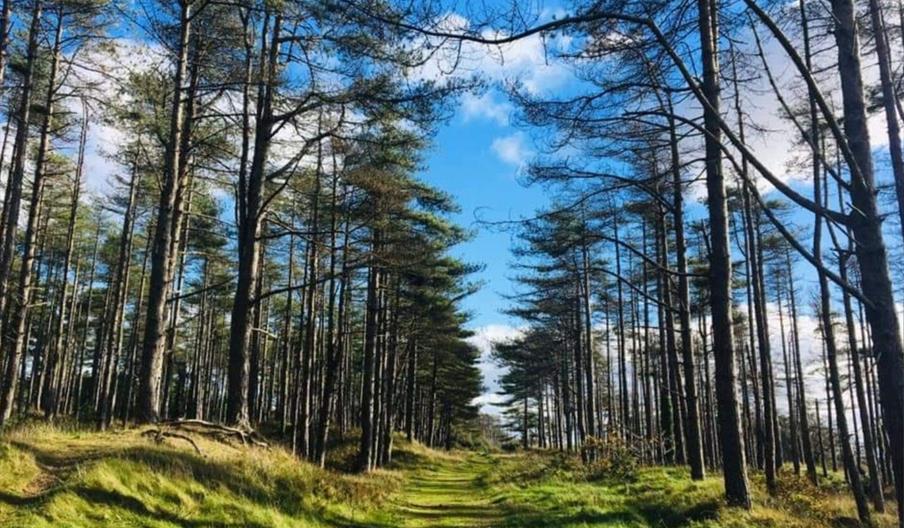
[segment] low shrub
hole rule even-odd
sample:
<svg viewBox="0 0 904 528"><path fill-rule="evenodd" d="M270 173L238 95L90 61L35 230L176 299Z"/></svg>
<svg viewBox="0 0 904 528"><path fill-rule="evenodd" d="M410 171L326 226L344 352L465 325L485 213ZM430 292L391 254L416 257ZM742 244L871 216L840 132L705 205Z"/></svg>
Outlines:
<svg viewBox="0 0 904 528"><path fill-rule="evenodd" d="M595 481L614 479L632 482L636 480L639 467L639 461L636 455L621 438L615 435L610 435L604 438L588 437L582 448L581 457L585 465L584 472L588 481Z"/></svg>

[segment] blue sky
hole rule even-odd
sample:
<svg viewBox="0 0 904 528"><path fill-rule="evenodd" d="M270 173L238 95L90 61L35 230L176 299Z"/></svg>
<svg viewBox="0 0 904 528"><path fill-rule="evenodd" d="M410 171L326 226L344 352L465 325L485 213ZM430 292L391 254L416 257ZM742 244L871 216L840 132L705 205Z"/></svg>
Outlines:
<svg viewBox="0 0 904 528"><path fill-rule="evenodd" d="M568 37L546 38L534 36L501 46L487 46L465 43L461 46L440 46L430 62L411 75L416 78L442 79L450 76L465 78L476 75L487 84L487 89L479 93L466 93L461 96L450 120L441 126L425 159L424 180L454 195L462 211L453 218L462 226L476 230L475 238L455 249L456 255L470 262L482 264L486 268L476 276L485 286L464 302L464 307L474 314L470 326L475 330L495 325L513 326L519 323L501 312L507 304L504 295L513 292L508 269L510 261L511 233L482 225L480 221L499 222L529 216L548 202L541 188L526 188L519 183L519 169L531 160L534 148L528 132L513 125L513 106L501 88L509 82L518 82L521 89L533 95L551 96L574 87L573 77L566 66L550 59L549 46L567 45ZM471 24L465 16L449 11L442 23L450 30L459 30ZM549 19L555 11L543 3L540 19Z"/></svg>
<svg viewBox="0 0 904 528"><path fill-rule="evenodd" d="M459 112L439 133L427 157L424 178L429 182L454 195L462 211L454 217L457 223L476 232L473 239L456 248L455 254L467 261L481 264L486 267L476 277L485 284L482 289L464 302L465 308L473 313L472 328L496 324L515 324L514 320L499 312L508 304L503 295L513 291L508 268L510 261L511 234L505 230L481 225L481 221L496 221L514 219L530 214L546 202L541 189L525 187L518 182L519 161L509 156L514 155L498 145L511 137L520 137L511 126L482 116L467 116Z"/></svg>
<svg viewBox="0 0 904 528"><path fill-rule="evenodd" d="M486 404L500 398L496 395L499 370L489 357L490 341L511 336L519 322L502 312L508 303L504 296L513 292L510 269L512 236L509 231L485 226L481 222L514 219L532 214L534 210L544 205L546 199L541 189L523 186L518 180L520 167L529 155L530 143L526 136L508 123L508 106L500 104L482 106L479 112L466 110L475 104L473 96L467 96L450 121L441 127L426 157L424 179L454 196L462 211L453 217L458 224L474 231L473 238L455 248L454 254L466 261L485 266L474 278L484 284L478 292L464 300L463 307L474 315L468 326L478 334L472 340L482 351L480 366L484 376L485 392L480 400L485 411L494 412L499 410ZM498 101L501 95L490 90L482 99Z"/></svg>

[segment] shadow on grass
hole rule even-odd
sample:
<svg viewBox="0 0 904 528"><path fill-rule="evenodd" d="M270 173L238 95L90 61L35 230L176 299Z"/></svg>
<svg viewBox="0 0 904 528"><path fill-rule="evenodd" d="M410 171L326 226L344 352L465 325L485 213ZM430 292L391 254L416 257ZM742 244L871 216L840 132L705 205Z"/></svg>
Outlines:
<svg viewBox="0 0 904 528"><path fill-rule="evenodd" d="M658 502L632 502L632 507L642 515L651 525L669 528L676 528L699 522L718 518L720 503L714 499L695 504L688 508L680 508L670 504Z"/></svg>
<svg viewBox="0 0 904 528"><path fill-rule="evenodd" d="M499 525L510 528L542 528L554 526L570 526L574 525L605 526L609 525L621 527L626 526L636 526L639 521L638 517L630 512L622 511L600 512L585 512L569 513L549 511L541 512L513 512L509 518L509 522Z"/></svg>
<svg viewBox="0 0 904 528"><path fill-rule="evenodd" d="M717 513L717 506L708 506L686 510L670 510L660 505L633 505L625 508L608 511L594 511L590 509L577 511L567 507L539 509L523 508L505 506L505 521L500 526L508 528L540 528L556 526L611 526L615 527L636 526L649 526L675 528L692 525L698 522L714 518Z"/></svg>
<svg viewBox="0 0 904 528"><path fill-rule="evenodd" d="M689 505L680 501L670 501L667 496L652 496L647 493L640 493L615 502L605 507L566 499L561 502L541 500L533 502L525 502L511 503L502 498L497 499L506 514L504 523L499 525L508 528L536 528L557 526L634 527L680 528L719 518L721 503L717 500L705 500Z"/></svg>
<svg viewBox="0 0 904 528"><path fill-rule="evenodd" d="M165 511L154 511L138 499L118 492L95 487L79 488L74 491L81 498L93 504L106 504L113 505L117 508L128 510L134 515L159 521L163 521L184 527L232 527L267 528L266 525L246 521L238 522L226 522L209 519L190 519Z"/></svg>
<svg viewBox="0 0 904 528"><path fill-rule="evenodd" d="M161 505L153 507L136 497L69 477L81 466L111 460L121 460L141 464L149 471L172 477L192 480L210 490L222 490L248 501L250 507L275 510L289 517L306 519L323 525L344 528L388 528L392 524L382 524L348 518L312 503L313 491L323 479L312 473L287 473L252 478L236 469L232 463L207 459L190 452L184 452L151 445L126 447L117 450L87 449L64 451L45 448L26 442L13 442L14 447L32 455L45 472L44 478L53 483L31 493L16 494L0 490L0 502L19 508L28 508L40 515L42 506L64 491L75 495L91 505L92 510L125 510L138 517L153 521L170 523L176 526L248 526L252 528L264 528L268 525L253 522L246 519L230 522L205 517L203 513L192 515L179 515L179 498L155 494ZM98 526L104 525L100 519Z"/></svg>

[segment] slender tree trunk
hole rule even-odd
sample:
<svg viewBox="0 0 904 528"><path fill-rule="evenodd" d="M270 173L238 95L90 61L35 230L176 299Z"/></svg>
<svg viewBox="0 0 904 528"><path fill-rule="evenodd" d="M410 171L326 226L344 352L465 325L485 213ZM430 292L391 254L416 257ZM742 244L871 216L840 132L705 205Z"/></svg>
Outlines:
<svg viewBox="0 0 904 528"><path fill-rule="evenodd" d="M45 113L41 127L39 143L31 189L31 200L23 243L23 255L20 263L18 287L11 303L7 307L6 319L8 327L4 329L3 348L9 352L5 381L0 407L0 424L5 423L11 416L15 402L19 373L18 366L24 354L27 342L27 326L34 288L33 281L39 223L42 213L43 195L48 175L46 166L54 115L54 101L56 93L57 75L60 58L63 23L62 7L58 9L57 18L47 82L48 83L44 109ZM26 123L20 123L20 127L27 128ZM36 7L36 14L40 8Z"/></svg>
<svg viewBox="0 0 904 528"><path fill-rule="evenodd" d="M320 411L320 418L316 451L321 467L325 466L328 435L337 400L337 384L340 380L340 370L344 361L344 350L345 346L343 330L345 323L345 289L348 279L347 261L349 241L349 223L345 221L345 229L341 254L342 262L342 270L337 293L335 277L337 256L338 188L339 177L336 173L337 165L333 151L333 177L331 195L331 238L330 245L329 290L327 334L326 369ZM406 424L410 423L410 417L406 408Z"/></svg>
<svg viewBox="0 0 904 528"><path fill-rule="evenodd" d="M319 201L322 160L322 151L318 150L318 159L313 193L310 228L313 234L310 239L306 274L308 286L305 290L304 306L303 310L306 315L304 334L305 338L302 357L302 392L300 413L299 436L298 441L304 456L310 457L311 436L310 431L313 409L313 403L314 384L313 380L315 351L317 347L317 325L316 302L317 297L320 253L319 248Z"/></svg>
<svg viewBox="0 0 904 528"><path fill-rule="evenodd" d="M230 321L226 422L246 428L250 426L250 420L248 396L250 369L249 346L251 341L252 325L250 319L253 289L260 271L259 253L258 249L264 213L263 206L266 177L265 173L272 136L273 120L273 101L279 56L279 36L281 32L281 17L276 15L271 29L267 22L269 16L265 17L261 39L261 76L258 89L258 118L256 123L253 154L247 178L240 178L239 191L239 204L238 277Z"/></svg>
<svg viewBox="0 0 904 528"><path fill-rule="evenodd" d="M167 301L173 270L172 240L181 172L180 166L184 115L183 86L188 65L189 41L191 36L192 0L180 0L179 39L175 48L174 91L169 126L169 134L164 155L164 167L160 197L153 240L144 336L141 352L141 364L138 395L138 420L145 423L154 422L160 420L161 404L161 386L163 379L164 353Z"/></svg>
<svg viewBox="0 0 904 528"><path fill-rule="evenodd" d="M379 301L378 296L380 288L381 273L376 264L372 264L369 271L367 287L365 333L363 364L363 386L360 409L361 438L357 463L359 471L369 471L373 466L373 454L372 450L375 432L375 426L373 422L374 396L376 372L376 354L377 342ZM375 261L381 238L379 230L375 230L373 234L372 250L374 254L371 258ZM430 408L430 414L431 418L428 433L432 440L433 428L432 420L434 409Z"/></svg>
<svg viewBox="0 0 904 528"><path fill-rule="evenodd" d="M711 243L710 281L714 357L716 365L716 391L722 452L723 475L727 500L730 504L750 508L751 504L737 394L736 364L731 314L731 260L728 232L727 200L721 160L721 131L719 123L720 91L716 19L718 10L712 0L697 0L703 71L703 93L708 103L704 113L706 164L706 176Z"/></svg>
<svg viewBox="0 0 904 528"><path fill-rule="evenodd" d="M849 439L844 404L837 358L837 352L831 308L831 301L827 275L818 268L820 295L820 317L828 367L828 377L835 406L836 420L839 432L842 450L842 456L856 504L860 520L868 525L870 524L870 514L860 478L859 468L854 458ZM822 215L816 215L814 225L813 248L813 254L820 267L822 262ZM814 173L815 178L813 184L815 201L820 204L822 198L822 180L817 169Z"/></svg>
<svg viewBox="0 0 904 528"><path fill-rule="evenodd" d="M67 319L73 317L74 312L70 310L69 270L72 265L75 237L75 233L84 165L88 126L88 112L86 104L83 99L83 115L79 143L77 164L74 178L69 212L58 307L55 329L53 335L54 342L51 349L51 366L49 378L46 382L45 397L43 408L48 419L52 419L59 411L62 403L60 396L67 360L69 353L65 337L65 326Z"/></svg>
<svg viewBox="0 0 904 528"><path fill-rule="evenodd" d="M116 358L120 357L123 335L123 320L128 294L134 223L135 219L135 208L139 179L137 167L133 167L132 174L129 185L129 192L127 204L123 217L123 226L120 237L118 258L111 283L113 302L113 313L111 314L107 339L104 344L106 357L109 365L108 372L103 376L101 392L101 403L97 419L97 427L102 430L109 426L113 413L113 404L111 394L112 379L114 375Z"/></svg>
<svg viewBox="0 0 904 528"><path fill-rule="evenodd" d="M834 33L838 51L838 63L841 82L845 133L858 170L852 176L850 196L855 213L850 220L856 243L856 253L861 273L861 290L872 303L866 307L866 315L871 327L874 353L877 360L880 395L884 421L890 445L895 446L904 445L904 353L889 273L887 253L882 234L881 216L878 209L869 134L867 124L859 51L859 39L852 0L831 0L834 19ZM898 506L904 503L904 450L895 448L890 450ZM898 507L899 522L904 523L904 508Z"/></svg>
<svg viewBox="0 0 904 528"><path fill-rule="evenodd" d="M863 433L863 447L866 452L866 456L869 475L869 491L876 511L883 513L885 509L882 478L876 456L876 445L872 432L871 420L868 413L868 405L864 388L863 376L860 357L861 353L857 343L851 298L847 291L843 290L843 298L846 328L849 344L850 362L853 370L852 385L855 390L860 421ZM846 253L839 263L841 278L847 282L847 257Z"/></svg>
<svg viewBox="0 0 904 528"><path fill-rule="evenodd" d="M700 407L696 384L695 363L690 318L690 304L686 248L684 229L684 209L683 186L681 179L679 145L674 117L669 117L669 130L673 200L672 207L675 241L676 263L678 275L678 305L681 342L681 352L684 374L684 393L687 411L687 422L685 427L686 445L692 480L701 480L705 478L705 472L700 417Z"/></svg>
<svg viewBox="0 0 904 528"><path fill-rule="evenodd" d="M879 68L882 97L887 128L888 146L897 197L900 227L904 238L904 154L902 148L898 110L897 106L898 96L895 92L895 81L893 77L888 37L883 19L882 9L878 0L869 0L869 8L872 31Z"/></svg>
<svg viewBox="0 0 904 528"><path fill-rule="evenodd" d="M586 412L587 416L586 423L588 434L595 437L599 435L595 419L597 410L595 381L596 377L594 367L595 363L594 358L595 354L594 347L592 320L591 286L590 275L591 266L588 247L586 241L581 246L582 265L583 269L582 278L582 300L584 317L585 351L585 361L584 370L587 395L586 406Z"/></svg>
<svg viewBox="0 0 904 528"><path fill-rule="evenodd" d="M792 463L794 469L795 475L800 475L800 458L798 430L794 401L794 384L792 380L792 370L790 357L788 351L789 346L786 337L781 294L781 290L778 289L776 297L779 313L779 321L785 380L785 385L788 408L789 434L789 441L791 449Z"/></svg>
<svg viewBox="0 0 904 528"><path fill-rule="evenodd" d="M24 69L22 77L22 87L18 100L16 135L14 141L11 168L4 197L3 221L0 225L3 229L0 245L0 326L8 309L9 285L12 268L13 255L15 250L28 152L29 130L34 89L34 75L37 58L43 10L43 1L37 0L33 4ZM13 399L16 387L12 380L18 376L16 371L18 360L9 348L4 347L7 352L5 360L7 368L3 380L3 394L0 403L0 425L6 422L12 411ZM0 336L5 336L8 332L4 328L0 327ZM6 385L11 385L11 390L6 389Z"/></svg>

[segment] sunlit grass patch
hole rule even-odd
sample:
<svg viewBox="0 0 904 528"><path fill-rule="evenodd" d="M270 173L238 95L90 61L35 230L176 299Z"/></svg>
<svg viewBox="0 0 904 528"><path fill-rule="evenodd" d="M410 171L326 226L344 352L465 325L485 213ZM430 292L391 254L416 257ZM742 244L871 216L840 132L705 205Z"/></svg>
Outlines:
<svg viewBox="0 0 904 528"><path fill-rule="evenodd" d="M298 460L282 448L263 449L219 442L200 437L195 438L203 455L172 438L159 445L135 429L100 433L69 430L45 426L28 426L8 432L0 443L0 484L4 493L0 505L2 525L32 526L196 526L238 525L243 526L345 526L370 525L386 516L378 508L399 486L401 475L384 470L364 476L339 474Z"/></svg>
<svg viewBox="0 0 904 528"><path fill-rule="evenodd" d="M627 481L618 479L588 480L576 457L540 452L530 452L499 459L499 467L485 478L500 504L510 512L504 526L520 528L550 526L569 528L600 527L693 527L697 528L750 527L810 528L848 525L856 510L844 486L833 479L816 489L803 478L786 472L781 477L782 484L774 497L767 496L761 475L752 475L754 505L750 511L728 507L722 497L723 484L719 474L711 474L704 481L694 482L685 468L648 467L639 469L636 478ZM891 527L896 525L893 512L875 516L876 526Z"/></svg>

